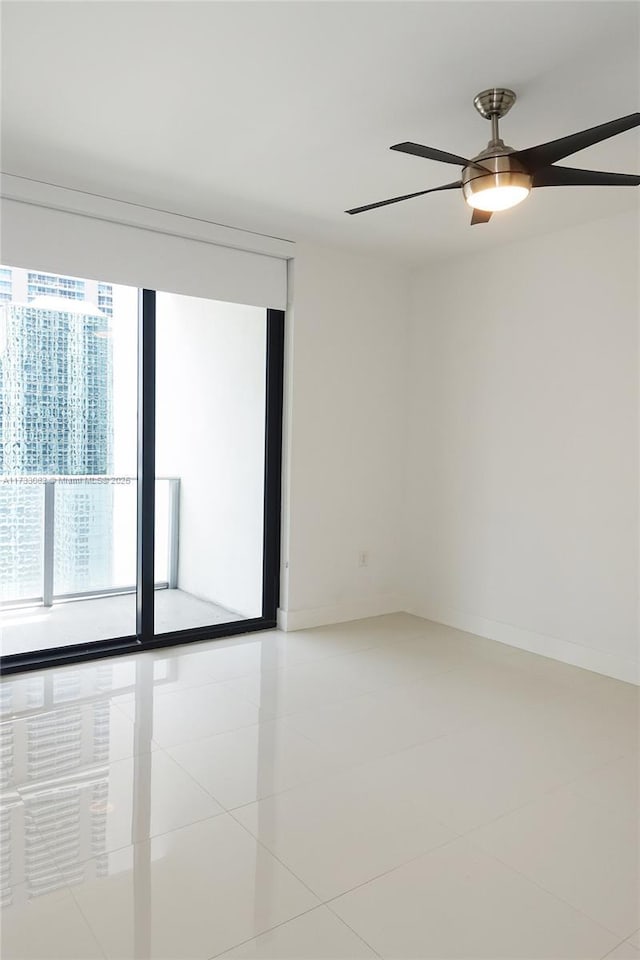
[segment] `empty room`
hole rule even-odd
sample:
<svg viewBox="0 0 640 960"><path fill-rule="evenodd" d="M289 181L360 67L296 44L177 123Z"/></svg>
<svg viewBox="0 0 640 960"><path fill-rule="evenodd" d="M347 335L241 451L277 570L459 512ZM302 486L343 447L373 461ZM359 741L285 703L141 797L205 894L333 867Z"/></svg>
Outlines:
<svg viewBox="0 0 640 960"><path fill-rule="evenodd" d="M640 960L640 5L620 0L0 0L0 729L1 957L16 960Z"/></svg>

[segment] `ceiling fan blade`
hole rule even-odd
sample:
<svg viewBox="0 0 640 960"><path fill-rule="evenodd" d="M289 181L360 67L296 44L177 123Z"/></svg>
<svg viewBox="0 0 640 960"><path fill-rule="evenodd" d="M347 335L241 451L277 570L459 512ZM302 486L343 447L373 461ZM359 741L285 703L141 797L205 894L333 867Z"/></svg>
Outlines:
<svg viewBox="0 0 640 960"><path fill-rule="evenodd" d="M392 204L433 192L460 188L462 185L461 181L458 181L410 194L397 197L351 209L344 211L351 215L356 214L387 205Z"/></svg>
<svg viewBox="0 0 640 960"><path fill-rule="evenodd" d="M421 157L464 167L470 165L471 161L457 155L419 144L411 142L404 142L390 146L391 150L397 151Z"/></svg>
<svg viewBox="0 0 640 960"><path fill-rule="evenodd" d="M544 144L516 152L515 156L522 162L527 169L534 173L538 170L594 144L610 138L640 125L640 111L629 115Z"/></svg>
<svg viewBox="0 0 640 960"><path fill-rule="evenodd" d="M470 224L473 225L484 223L487 223L491 219L492 213L491 211L485 211L475 208L473 211L471 220Z"/></svg>
<svg viewBox="0 0 640 960"><path fill-rule="evenodd" d="M572 168L550 166L538 170L533 177L533 187L581 185L614 186L640 186L640 175L613 173Z"/></svg>

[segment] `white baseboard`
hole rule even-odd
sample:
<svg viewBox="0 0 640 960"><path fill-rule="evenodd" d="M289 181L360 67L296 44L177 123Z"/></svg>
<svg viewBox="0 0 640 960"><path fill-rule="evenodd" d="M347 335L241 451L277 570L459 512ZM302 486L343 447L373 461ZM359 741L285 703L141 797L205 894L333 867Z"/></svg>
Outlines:
<svg viewBox="0 0 640 960"><path fill-rule="evenodd" d="M404 605L399 597L391 595L385 595L377 597L368 598L328 607L312 608L300 610L278 610L278 628L288 632L313 627L355 620L403 611Z"/></svg>
<svg viewBox="0 0 640 960"><path fill-rule="evenodd" d="M326 607L278 611L278 627L286 632L399 612L404 612L537 654L623 681L640 685L640 662L618 656L580 644L547 636L516 626L451 609L409 600L397 595L385 595Z"/></svg>
<svg viewBox="0 0 640 960"><path fill-rule="evenodd" d="M439 608L418 602L409 602L405 607L405 612L509 645L616 679L640 685L640 662L604 652L581 644L546 636L508 624L445 608Z"/></svg>

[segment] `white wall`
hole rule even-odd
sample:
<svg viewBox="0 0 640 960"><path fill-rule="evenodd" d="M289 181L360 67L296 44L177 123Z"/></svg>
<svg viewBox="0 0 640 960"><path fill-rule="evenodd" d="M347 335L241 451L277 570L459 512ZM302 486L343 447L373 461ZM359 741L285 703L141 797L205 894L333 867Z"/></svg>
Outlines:
<svg viewBox="0 0 640 960"><path fill-rule="evenodd" d="M247 616L261 616L264 448L266 316L264 309L162 293L157 296L157 383L156 387L157 475L181 477L178 588Z"/></svg>
<svg viewBox="0 0 640 960"><path fill-rule="evenodd" d="M287 379L285 403L285 511L281 621L288 629L399 610L399 571L405 411L404 388L405 341L409 271L376 259L337 249L298 242L290 292L294 304L287 317ZM368 553L368 566L359 567L359 552Z"/></svg>
<svg viewBox="0 0 640 960"><path fill-rule="evenodd" d="M405 569L409 609L418 614L626 679L638 676L638 217L626 214L424 270L415 278L408 345L408 453Z"/></svg>

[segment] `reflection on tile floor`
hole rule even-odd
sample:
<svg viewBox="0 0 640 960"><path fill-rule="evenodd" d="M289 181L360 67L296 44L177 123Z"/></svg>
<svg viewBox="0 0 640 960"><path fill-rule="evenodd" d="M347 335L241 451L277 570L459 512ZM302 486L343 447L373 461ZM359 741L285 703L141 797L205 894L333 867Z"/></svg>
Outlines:
<svg viewBox="0 0 640 960"><path fill-rule="evenodd" d="M639 956L638 865L639 689L426 621L400 614L287 634L276 631L5 678L0 685L2 776L2 955L5 960L24 958L161 958L211 960L215 957L329 960L365 958L577 958Z"/></svg>

